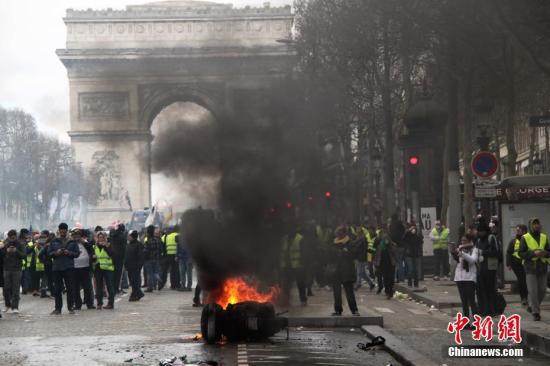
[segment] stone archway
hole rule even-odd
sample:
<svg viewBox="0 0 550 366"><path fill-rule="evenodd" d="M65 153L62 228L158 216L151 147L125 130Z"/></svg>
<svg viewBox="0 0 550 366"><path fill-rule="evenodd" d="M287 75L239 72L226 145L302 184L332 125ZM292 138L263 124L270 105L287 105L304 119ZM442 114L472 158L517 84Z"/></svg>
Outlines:
<svg viewBox="0 0 550 366"><path fill-rule="evenodd" d="M69 133L77 160L90 170L98 188L97 202L89 205L83 224L107 224L117 219L129 219L129 201L134 209L151 205L150 171L143 163L149 161L151 135L150 126L154 118L165 106L178 101L194 102L209 110L219 120L253 106L275 82L284 78L291 72L294 65L294 53L279 39L290 39L293 19L290 7L273 8L269 7L235 9L231 5L197 1L164 1L136 6L127 6L125 10L68 10L64 20L67 27L67 47L56 52L67 69L70 89L70 111L71 129Z"/></svg>

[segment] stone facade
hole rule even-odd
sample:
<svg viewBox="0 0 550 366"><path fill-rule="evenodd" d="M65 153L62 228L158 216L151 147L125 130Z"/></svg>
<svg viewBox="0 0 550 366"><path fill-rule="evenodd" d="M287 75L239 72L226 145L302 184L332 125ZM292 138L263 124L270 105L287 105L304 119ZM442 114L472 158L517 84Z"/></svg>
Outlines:
<svg viewBox="0 0 550 366"><path fill-rule="evenodd" d="M287 44L276 41L290 38L293 19L290 7L234 8L229 4L194 1L166 1L136 6L129 6L124 10L68 10L64 20L67 26L67 49L57 50L58 56L67 68L70 88L70 112L71 128L69 132L77 161L82 162L96 182L96 202L88 205L87 217L83 219L85 225L108 224L119 219L128 220L130 216L129 203L136 209L151 205L150 164L151 123L158 113L169 104L180 101L191 101L205 107L219 120L238 112L244 102L235 100L243 95L259 95L276 81L288 76L294 65L294 54Z"/></svg>

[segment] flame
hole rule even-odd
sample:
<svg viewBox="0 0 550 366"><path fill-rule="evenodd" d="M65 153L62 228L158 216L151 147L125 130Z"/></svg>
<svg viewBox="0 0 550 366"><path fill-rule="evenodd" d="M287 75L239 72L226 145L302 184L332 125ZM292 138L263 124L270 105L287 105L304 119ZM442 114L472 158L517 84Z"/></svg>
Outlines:
<svg viewBox="0 0 550 366"><path fill-rule="evenodd" d="M248 283L242 278L238 277L234 278L230 278L225 280L220 288L211 292L209 296L209 302L215 302L225 309L230 304L234 304L246 301L271 302L279 295L280 291L278 287L270 287L268 293L259 292L255 286Z"/></svg>

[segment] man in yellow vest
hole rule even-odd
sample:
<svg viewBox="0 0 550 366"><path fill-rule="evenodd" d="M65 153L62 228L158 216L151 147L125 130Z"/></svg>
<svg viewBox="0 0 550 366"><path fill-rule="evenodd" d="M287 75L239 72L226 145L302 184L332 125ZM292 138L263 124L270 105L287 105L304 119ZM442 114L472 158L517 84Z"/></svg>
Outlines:
<svg viewBox="0 0 550 366"><path fill-rule="evenodd" d="M449 230L438 220L435 225L430 234L430 238L433 243L434 256L436 265L433 278L436 282L442 277L447 277L449 274L449 259L448 252Z"/></svg>
<svg viewBox="0 0 550 366"><path fill-rule="evenodd" d="M281 280L283 299L283 303L288 303L290 296L290 291L293 283L296 282L300 300L302 306L306 306L307 302L304 267L302 258L303 254L302 248L304 238L300 233L296 226L292 226L287 235L283 237L281 253Z"/></svg>
<svg viewBox="0 0 550 366"><path fill-rule="evenodd" d="M166 250L161 262L161 278L160 289L164 287L167 281L168 273L170 273L170 288L173 290L177 290L180 286L179 269L176 256L179 239L179 230L177 226L169 229L161 238L161 240L164 245Z"/></svg>
<svg viewBox="0 0 550 366"><path fill-rule="evenodd" d="M541 232L541 224L539 218L533 218L529 224L529 232L522 236L520 242L519 255L524 260L524 264L526 275L526 280L528 292L529 306L528 311L532 312L535 321L541 321L540 310L540 306L545 296L547 284L548 266L550 262L550 246L547 235Z"/></svg>
<svg viewBox="0 0 550 366"><path fill-rule="evenodd" d="M38 289L37 295L39 294L42 299L48 297L47 293L48 285L48 279L46 271L46 266L43 260L44 258L43 251L45 247L47 239L47 235L41 232L35 242L35 262L34 267L35 269L33 281L33 288Z"/></svg>
<svg viewBox="0 0 550 366"><path fill-rule="evenodd" d="M518 289L520 296L522 305L528 305L528 292L526 282L526 277L525 270L523 265L523 261L519 255L520 241L523 235L525 235L528 231L527 226L522 224L516 227L516 236L512 239L508 245L506 253L506 265L508 269L513 271L517 279Z"/></svg>
<svg viewBox="0 0 550 366"><path fill-rule="evenodd" d="M114 309L115 291L114 275L115 267L113 261L114 251L112 245L108 242L106 233L100 231L96 236L96 242L93 247L94 276L96 283L96 289L95 293L97 301L97 309ZM104 283L108 293L108 304L103 307L103 295Z"/></svg>

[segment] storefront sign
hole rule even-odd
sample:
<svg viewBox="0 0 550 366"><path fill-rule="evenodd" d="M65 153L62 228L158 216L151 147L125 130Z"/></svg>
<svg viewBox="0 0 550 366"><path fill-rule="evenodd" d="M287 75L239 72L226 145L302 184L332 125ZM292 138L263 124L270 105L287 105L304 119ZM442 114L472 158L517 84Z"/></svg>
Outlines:
<svg viewBox="0 0 550 366"><path fill-rule="evenodd" d="M496 196L498 200L503 201L516 201L532 199L546 198L550 198L550 186L531 186L527 187L521 187L499 188L496 189Z"/></svg>

